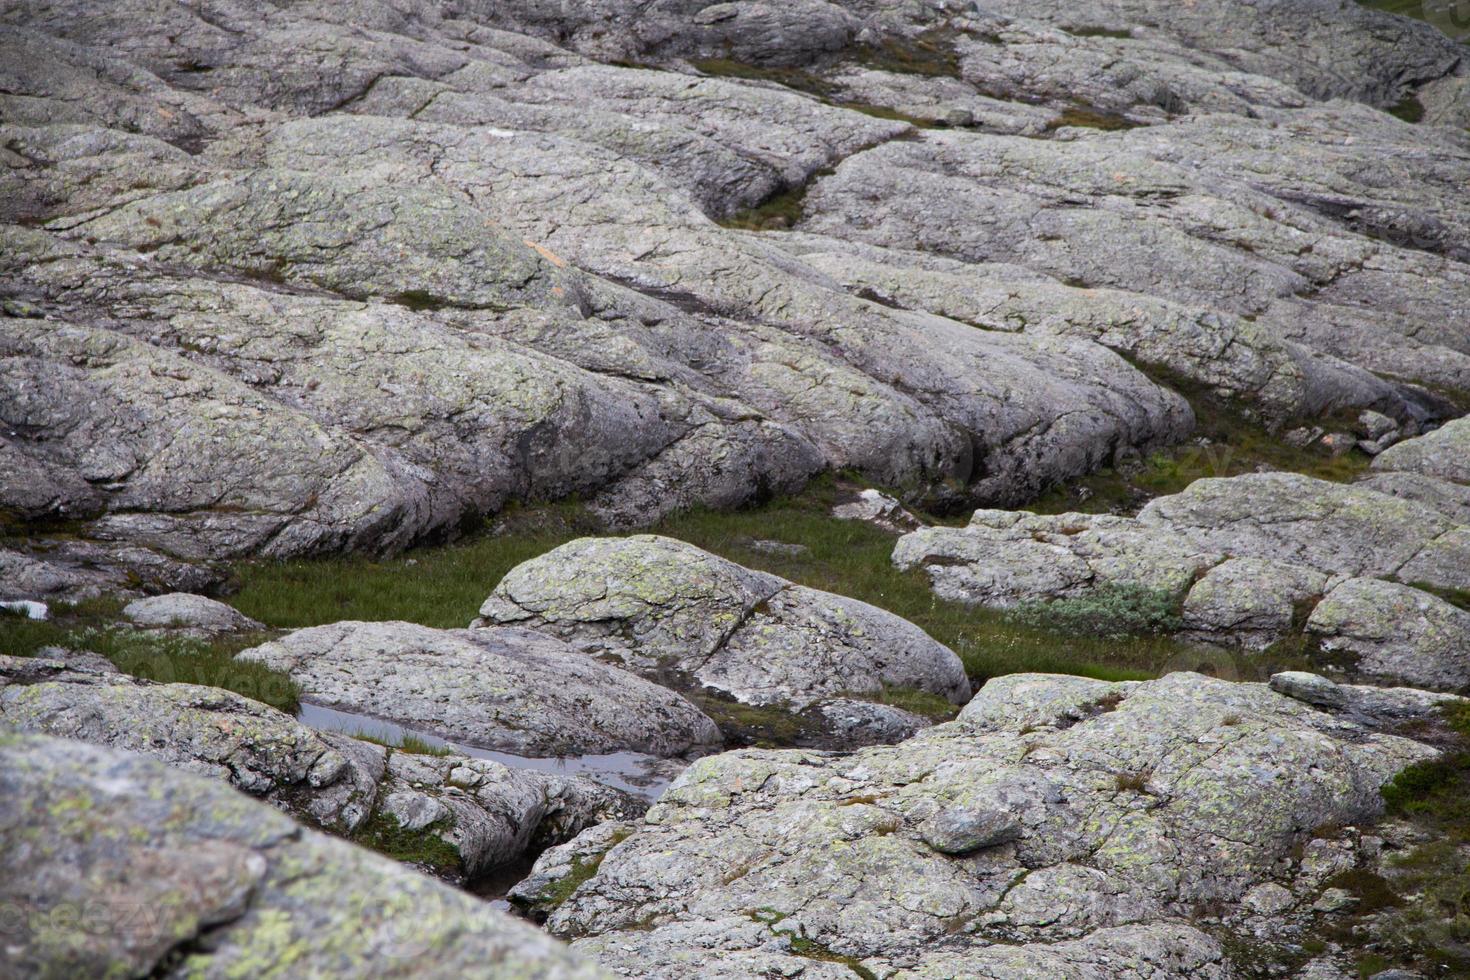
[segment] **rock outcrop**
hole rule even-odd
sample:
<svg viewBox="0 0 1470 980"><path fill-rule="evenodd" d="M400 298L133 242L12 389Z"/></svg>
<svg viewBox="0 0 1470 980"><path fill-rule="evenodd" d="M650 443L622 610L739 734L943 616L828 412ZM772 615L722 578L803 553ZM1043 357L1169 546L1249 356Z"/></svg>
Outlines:
<svg viewBox="0 0 1470 980"><path fill-rule="evenodd" d="M995 510L976 511L966 528L926 527L900 538L892 558L900 568L923 568L939 597L998 608L1092 595L1118 585L1151 590L1177 602L1184 636L1256 651L1303 629L1334 667L1383 682L1453 691L1470 688L1470 614L1435 592L1461 596L1470 585L1470 531L1456 493L1463 485L1406 467L1451 470L1454 453L1440 451L1458 432L1439 430L1397 445L1374 460L1376 476L1358 485L1344 485L1283 472L1198 480L1179 493L1151 500L1136 517L1080 514L1043 515Z"/></svg>
<svg viewBox="0 0 1470 980"><path fill-rule="evenodd" d="M888 687L915 689L960 705L970 697L969 683L959 657L911 623L866 603L794 584L771 574L753 571L680 541L649 534L620 538L587 538L573 541L510 570L481 608L481 623L523 626L560 637L592 656L615 658L632 669L654 677L672 672L744 703L804 710L825 700L850 695L874 697Z"/></svg>
<svg viewBox="0 0 1470 980"><path fill-rule="evenodd" d="M408 623L346 622L298 630L236 656L284 672L301 687L304 698L325 706L385 719L467 745L527 755L566 755L629 750L671 756L716 745L721 738L714 722L679 695L586 655L549 636L520 628L439 630Z"/></svg>
<svg viewBox="0 0 1470 980"><path fill-rule="evenodd" d="M245 556L395 550L518 500L582 495L608 524L631 527L691 505L731 507L799 488L818 471L852 468L929 506L1019 505L1052 484L1190 433L1186 401L1128 362L1220 392L1272 422L1347 408L1372 408L1409 434L1457 409L1433 391L1470 389L1470 343L1458 329L1470 288L1466 122L1470 80L1459 48L1429 27L1332 0L1246 5L1218 0L1163 14L1136 4L875 5L867 2L499 4L448 9L362 0L342 9L211 2L187 10L129 1L100 18L81 0L0 4L1 62L0 512L66 525L59 549L17 540L8 564L30 563L21 598L209 588L220 580L210 563ZM1382 111L1407 104L1425 114L1417 127Z"/></svg>
<svg viewBox="0 0 1470 980"><path fill-rule="evenodd" d="M9 910L5 943L0 946L0 971L9 976L192 976L196 977L329 975L518 978L596 978L607 974L529 927L487 908L478 900L374 854L310 830L214 780L176 770L137 755L66 740L0 731L0 902Z"/></svg>
<svg viewBox="0 0 1470 980"><path fill-rule="evenodd" d="M228 691L188 684L155 684L58 660L0 657L0 726L148 755L175 768L218 779L289 812L300 822L375 843L386 830L444 843L430 871L455 878L469 878L522 856L527 850L566 840L597 821L640 811L637 801L585 778L519 769L454 753L422 755L309 728L281 712Z"/></svg>
<svg viewBox="0 0 1470 980"><path fill-rule="evenodd" d="M1369 854L1351 833L1319 838L1312 829L1370 824L1383 808L1378 788L1404 766L1436 756L1435 749L1308 706L1268 688L1177 672L1157 681L1118 684L1052 675L1015 675L990 681L953 723L936 726L897 746L868 748L848 756L744 750L705 759L692 766L642 822L594 832L543 857L521 895L527 901L550 890L555 869L594 868L549 912L548 927L618 972L649 977L683 977L696 961L708 977L825 970L827 963L903 977L1049 975L1189 977L1234 975L1218 939L1235 931L1287 937L1316 915L1312 908L1335 875L1364 865ZM1282 897L1270 914L1252 911L1250 898L1266 889Z"/></svg>

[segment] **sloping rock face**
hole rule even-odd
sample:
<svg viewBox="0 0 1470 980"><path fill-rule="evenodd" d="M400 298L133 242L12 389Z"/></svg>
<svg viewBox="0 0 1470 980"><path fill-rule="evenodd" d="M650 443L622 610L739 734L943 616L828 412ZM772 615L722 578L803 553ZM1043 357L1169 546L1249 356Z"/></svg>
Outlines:
<svg viewBox="0 0 1470 980"><path fill-rule="evenodd" d="M965 528L927 527L901 537L892 556L899 568L922 568L941 598L997 608L1091 595L1117 585L1157 590L1177 601L1186 636L1257 651L1301 629L1333 666L1373 680L1452 691L1470 688L1470 614L1454 603L1470 589L1470 532L1458 448L1467 430L1462 420L1392 447L1375 459L1371 478L1346 486L1286 472L1198 480L1179 493L1154 499L1134 517L1079 514L1046 515L982 509Z"/></svg>
<svg viewBox="0 0 1470 980"><path fill-rule="evenodd" d="M236 656L284 672L300 685L305 698L329 707L379 717L469 745L529 755L601 753L626 750L671 756L719 743L716 724L679 695L582 654L554 638L522 628L440 630L409 623L346 622L298 630Z"/></svg>
<svg viewBox="0 0 1470 980"><path fill-rule="evenodd" d="M482 622L524 626L563 638L591 655L615 657L631 668L655 677L672 670L740 701L756 705L779 704L799 712L823 700L848 694L876 695L886 686L913 688L963 705L971 691L959 657L908 621L863 602L793 584L774 575L750 570L678 540L650 535L623 538L586 538L568 543L511 570L481 607Z"/></svg>
<svg viewBox="0 0 1470 980"><path fill-rule="evenodd" d="M1267 688L1177 672L1157 681L1117 684L1053 675L1015 675L990 681L954 722L934 727L897 746L868 748L847 756L749 750L708 758L693 765L640 823L590 835L604 846L595 869L548 917L548 928L627 976L682 977L698 962L703 976L836 975L855 966L885 977L1030 976L1221 977L1232 975L1218 940L1237 928L1281 936L1309 921L1328 878L1364 862L1351 834L1317 840L1312 828L1370 823L1382 808L1379 787L1405 765L1433 757L1437 750L1312 708ZM1282 897L1268 916L1241 900L1264 889ZM575 842L542 858L541 873L565 865Z"/></svg>
<svg viewBox="0 0 1470 980"><path fill-rule="evenodd" d="M455 858L432 867L437 874L466 879L519 857L529 848L561 842L603 819L637 813L642 807L622 794L585 778L520 769L461 755L423 756L309 728L277 710L224 690L187 684L157 684L52 660L3 657L0 661L0 726L74 740L153 757L171 767L215 778L291 813L298 820L340 835L373 834L388 818L400 830L443 841Z"/></svg>
<svg viewBox="0 0 1470 980"><path fill-rule="evenodd" d="M81 0L0 2L0 512L68 525L63 549L18 546L0 559L26 568L25 598L206 588L220 559L399 548L519 499L582 495L610 525L635 526L696 503L727 508L800 487L822 469L853 468L930 506L1018 505L1052 484L1191 431L1189 406L1129 360L1222 392L1269 420L1370 406L1412 432L1453 409L1428 389L1470 389L1470 341L1459 328L1469 296L1470 76L1461 49L1431 28L1336 0L1212 1L1162 13L1147 3L940 4L687 2L270 4L216 0L187 8L130 0L99 13ZM744 211L761 204L792 230L744 231L715 223L768 226ZM1417 127L1382 109L1421 106Z"/></svg>
<svg viewBox="0 0 1470 980"><path fill-rule="evenodd" d="M152 759L61 739L0 731L0 899L8 908L6 942L0 946L0 971L9 976L279 977L317 975L531 978L593 978L607 975L530 927L486 908L481 902L386 859L300 826L274 810L207 778L175 771Z"/></svg>

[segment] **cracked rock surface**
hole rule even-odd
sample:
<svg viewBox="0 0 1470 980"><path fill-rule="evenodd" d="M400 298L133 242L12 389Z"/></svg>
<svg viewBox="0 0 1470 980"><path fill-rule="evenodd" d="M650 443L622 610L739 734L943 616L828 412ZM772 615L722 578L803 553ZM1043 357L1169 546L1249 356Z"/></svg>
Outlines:
<svg viewBox="0 0 1470 980"><path fill-rule="evenodd" d="M1470 76L1460 48L1430 27L1334 0L1212 1L1165 12L1144 4L736 3L433 4L359 0L330 7L217 0L186 8L126 0L101 15L81 0L10 0L0 5L0 511L67 525L56 551L39 534L0 558L25 567L24 598L206 588L220 581L212 563L241 557L400 549L515 501L581 495L607 524L636 527L688 506L733 507L799 488L817 472L851 468L928 506L1019 505L1057 482L1188 435L1194 418L1181 397L1134 364L1221 392L1270 421L1369 407L1411 432L1458 411L1434 390L1470 389L1470 342L1466 336ZM1413 102L1425 118L1416 126L1383 111Z"/></svg>
<svg viewBox="0 0 1470 980"><path fill-rule="evenodd" d="M683 775L641 823L586 838L604 848L594 872L549 914L548 927L623 975L682 977L696 959L715 977L827 969L820 961L853 963L882 976L1229 976L1215 932L1251 918L1237 903L1250 891L1271 884L1307 914L1326 883L1312 828L1372 821L1382 808L1378 787L1406 764L1435 756L1435 749L1319 710L1267 688L1176 672L1160 680L1117 684L1055 675L1014 675L989 681L955 721L928 729L904 743L843 755L745 750L700 760ZM543 857L539 871L572 864L576 841ZM1225 909L1218 919L1196 911L1204 907ZM1338 856L1352 866L1360 860L1349 850Z"/></svg>
<svg viewBox="0 0 1470 980"><path fill-rule="evenodd" d="M173 770L159 761L112 749L36 735L0 732L0 897L23 914L10 920L17 930L0 949L0 969L8 975L140 975L205 977L319 975L533 978L593 978L607 975L530 927L488 909L476 899L380 856L303 828L284 815L209 778ZM95 929L56 929L51 923L73 921L81 909Z"/></svg>

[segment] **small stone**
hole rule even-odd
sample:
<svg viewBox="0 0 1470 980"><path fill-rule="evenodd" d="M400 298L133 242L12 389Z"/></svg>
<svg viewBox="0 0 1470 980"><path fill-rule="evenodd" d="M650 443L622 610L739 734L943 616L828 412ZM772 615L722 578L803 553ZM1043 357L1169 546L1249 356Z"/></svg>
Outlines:
<svg viewBox="0 0 1470 980"><path fill-rule="evenodd" d="M1357 898L1349 892L1340 888L1330 888L1325 890L1313 905L1313 910L1321 912L1336 912L1347 908L1357 903Z"/></svg>
<svg viewBox="0 0 1470 980"><path fill-rule="evenodd" d="M1371 410L1364 410L1358 417L1358 430L1367 440L1378 440L1391 433L1397 434L1400 428L1397 422L1384 414Z"/></svg>
<svg viewBox="0 0 1470 980"><path fill-rule="evenodd" d="M942 810L924 822L919 828L920 837L935 850L947 854L964 854L1011 840L1018 836L1020 828L1015 818L1005 811L997 809L952 806Z"/></svg>
<svg viewBox="0 0 1470 980"><path fill-rule="evenodd" d="M1351 450L1357 443L1357 438L1350 433L1342 432L1333 432L1321 437L1320 444L1327 449L1333 457L1341 456Z"/></svg>
<svg viewBox="0 0 1470 980"><path fill-rule="evenodd" d="M1277 914L1288 909L1294 904L1295 900L1290 890L1274 882L1268 882L1251 889L1247 892L1242 901L1245 906L1258 914L1269 915Z"/></svg>
<svg viewBox="0 0 1470 980"><path fill-rule="evenodd" d="M202 596L189 593L171 593L134 600L124 607L123 615L137 626L148 628L184 628L215 632L229 632L264 629L263 625L224 603Z"/></svg>
<svg viewBox="0 0 1470 980"><path fill-rule="evenodd" d="M950 127L966 127L974 124L974 115L971 111L960 108L951 108L945 112L944 121Z"/></svg>
<svg viewBox="0 0 1470 980"><path fill-rule="evenodd" d="M1286 432L1282 437L1284 442L1296 448L1305 448L1318 440L1323 434L1323 430L1318 427L1302 427Z"/></svg>

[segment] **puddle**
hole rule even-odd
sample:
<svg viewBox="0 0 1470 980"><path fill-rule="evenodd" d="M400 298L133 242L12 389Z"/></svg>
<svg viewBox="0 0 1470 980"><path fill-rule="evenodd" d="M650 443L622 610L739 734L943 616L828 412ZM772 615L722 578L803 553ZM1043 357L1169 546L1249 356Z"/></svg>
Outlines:
<svg viewBox="0 0 1470 980"><path fill-rule="evenodd" d="M303 723L316 729L351 735L364 735L391 744L399 744L405 736L411 736L431 746L447 748L471 757L493 761L511 768L526 769L589 777L605 785L625 791L650 802L656 801L672 781L688 764L682 759L665 759L630 751L591 755L555 757L528 757L455 743L428 732L399 725L393 722L370 716L302 702L297 717Z"/></svg>

